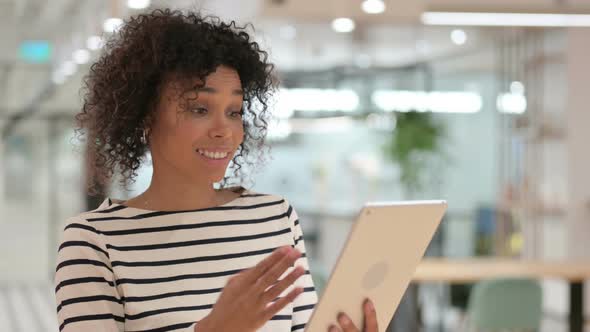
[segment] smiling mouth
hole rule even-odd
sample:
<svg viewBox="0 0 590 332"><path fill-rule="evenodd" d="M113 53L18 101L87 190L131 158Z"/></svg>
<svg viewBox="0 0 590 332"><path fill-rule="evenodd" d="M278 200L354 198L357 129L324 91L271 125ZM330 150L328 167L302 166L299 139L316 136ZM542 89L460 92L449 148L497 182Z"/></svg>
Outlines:
<svg viewBox="0 0 590 332"><path fill-rule="evenodd" d="M201 155L209 159L216 160L221 160L225 159L229 156L229 152L213 152L205 150L199 149L195 150Z"/></svg>

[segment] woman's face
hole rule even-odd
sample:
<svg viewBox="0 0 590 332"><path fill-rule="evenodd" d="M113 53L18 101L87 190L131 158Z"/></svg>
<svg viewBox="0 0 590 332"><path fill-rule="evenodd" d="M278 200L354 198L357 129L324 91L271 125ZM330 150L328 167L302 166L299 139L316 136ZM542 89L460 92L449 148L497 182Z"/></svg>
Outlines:
<svg viewBox="0 0 590 332"><path fill-rule="evenodd" d="M213 183L223 179L228 165L244 138L244 129L242 117L243 91L238 73L229 67L221 66L206 78L204 87L187 91L179 89L181 85L172 82L163 87L150 134L150 147L155 172L175 172L169 176L184 178L192 183ZM184 91L179 97L179 91Z"/></svg>

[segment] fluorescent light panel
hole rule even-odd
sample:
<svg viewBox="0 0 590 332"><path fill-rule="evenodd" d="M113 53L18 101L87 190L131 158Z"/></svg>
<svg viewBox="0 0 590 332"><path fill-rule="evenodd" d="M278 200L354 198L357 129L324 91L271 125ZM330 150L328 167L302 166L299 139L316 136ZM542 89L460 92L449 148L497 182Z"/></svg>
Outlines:
<svg viewBox="0 0 590 332"><path fill-rule="evenodd" d="M465 26L512 26L535 27L590 27L590 14L548 14L526 13L489 13L467 12L424 12L421 17L422 22L427 25L442 25Z"/></svg>
<svg viewBox="0 0 590 332"><path fill-rule="evenodd" d="M333 89L306 89L304 88L300 89L296 88L294 89L280 89L277 98L277 102L276 106L281 118L287 118L291 116L295 110L300 111L332 111L353 112L359 107L359 97L355 91L346 89L339 90Z"/></svg>
<svg viewBox="0 0 590 332"><path fill-rule="evenodd" d="M406 112L410 111L448 113L476 113L481 111L483 104L482 97L478 93L457 91L435 91L431 92L419 91L397 91L377 90L372 95L372 100L375 105L385 111L393 111Z"/></svg>

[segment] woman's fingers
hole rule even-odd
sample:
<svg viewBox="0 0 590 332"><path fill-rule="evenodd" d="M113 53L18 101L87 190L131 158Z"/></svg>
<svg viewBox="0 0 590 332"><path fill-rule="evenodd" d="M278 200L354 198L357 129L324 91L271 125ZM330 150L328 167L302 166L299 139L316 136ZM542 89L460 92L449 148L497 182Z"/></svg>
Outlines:
<svg viewBox="0 0 590 332"><path fill-rule="evenodd" d="M333 325L331 325L328 330L328 332L341 332L341 331L337 326Z"/></svg>
<svg viewBox="0 0 590 332"><path fill-rule="evenodd" d="M255 282L262 276L266 273L274 266L280 261L292 250L290 246L283 246L273 251L273 253L260 262L255 266L247 271L244 276L245 280L249 285Z"/></svg>
<svg viewBox="0 0 590 332"><path fill-rule="evenodd" d="M340 329L344 332L359 332L358 328L357 328L348 316L344 313L339 313L337 317L338 323L340 325Z"/></svg>
<svg viewBox="0 0 590 332"><path fill-rule="evenodd" d="M229 278L223 290L212 311L207 316L207 321L212 325L219 324L219 331L253 330L263 325L304 291L301 287L293 290L286 296L270 304L272 298L265 302L261 301L268 286L275 286L269 294L276 298L302 274L300 269L295 269L282 280L278 280L286 269L290 267L300 254L297 250L292 249L291 246L285 246L275 250L253 267L243 271ZM275 295L276 291L280 293Z"/></svg>
<svg viewBox="0 0 590 332"><path fill-rule="evenodd" d="M363 306L364 308L364 330L366 332L377 332L378 330L378 325L375 307L371 300L367 298Z"/></svg>
<svg viewBox="0 0 590 332"><path fill-rule="evenodd" d="M295 300L295 298L303 292L303 288L298 287L294 289L284 297L280 298L276 301L268 306L265 310L263 316L264 320L267 321L269 320L277 313L287 305Z"/></svg>
<svg viewBox="0 0 590 332"><path fill-rule="evenodd" d="M273 300L278 297L281 293L291 285L300 277L305 274L305 270L302 266L298 266L285 277L270 288L264 293L261 300L265 304Z"/></svg>
<svg viewBox="0 0 590 332"><path fill-rule="evenodd" d="M254 288L256 292L264 292L269 286L273 285L288 268L293 265L295 261L299 258L301 254L298 250L294 249L289 252L279 261L267 270L263 275L259 277L255 284Z"/></svg>
<svg viewBox="0 0 590 332"><path fill-rule="evenodd" d="M371 300L367 298L364 302L363 305L364 321L363 332L378 332L378 324L377 320L376 311L373 304ZM358 328L354 324L348 316L344 313L339 313L337 317L338 325L340 326L332 325L329 327L328 332L359 332Z"/></svg>

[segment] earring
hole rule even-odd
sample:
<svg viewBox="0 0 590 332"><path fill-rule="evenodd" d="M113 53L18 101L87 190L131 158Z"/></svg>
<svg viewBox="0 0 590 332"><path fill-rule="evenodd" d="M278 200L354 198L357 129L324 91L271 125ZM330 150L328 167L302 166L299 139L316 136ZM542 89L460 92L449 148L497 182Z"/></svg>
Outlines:
<svg viewBox="0 0 590 332"><path fill-rule="evenodd" d="M142 137L141 135L140 140L143 145L147 145L148 143L147 139L148 131L149 130L143 129L142 132Z"/></svg>

